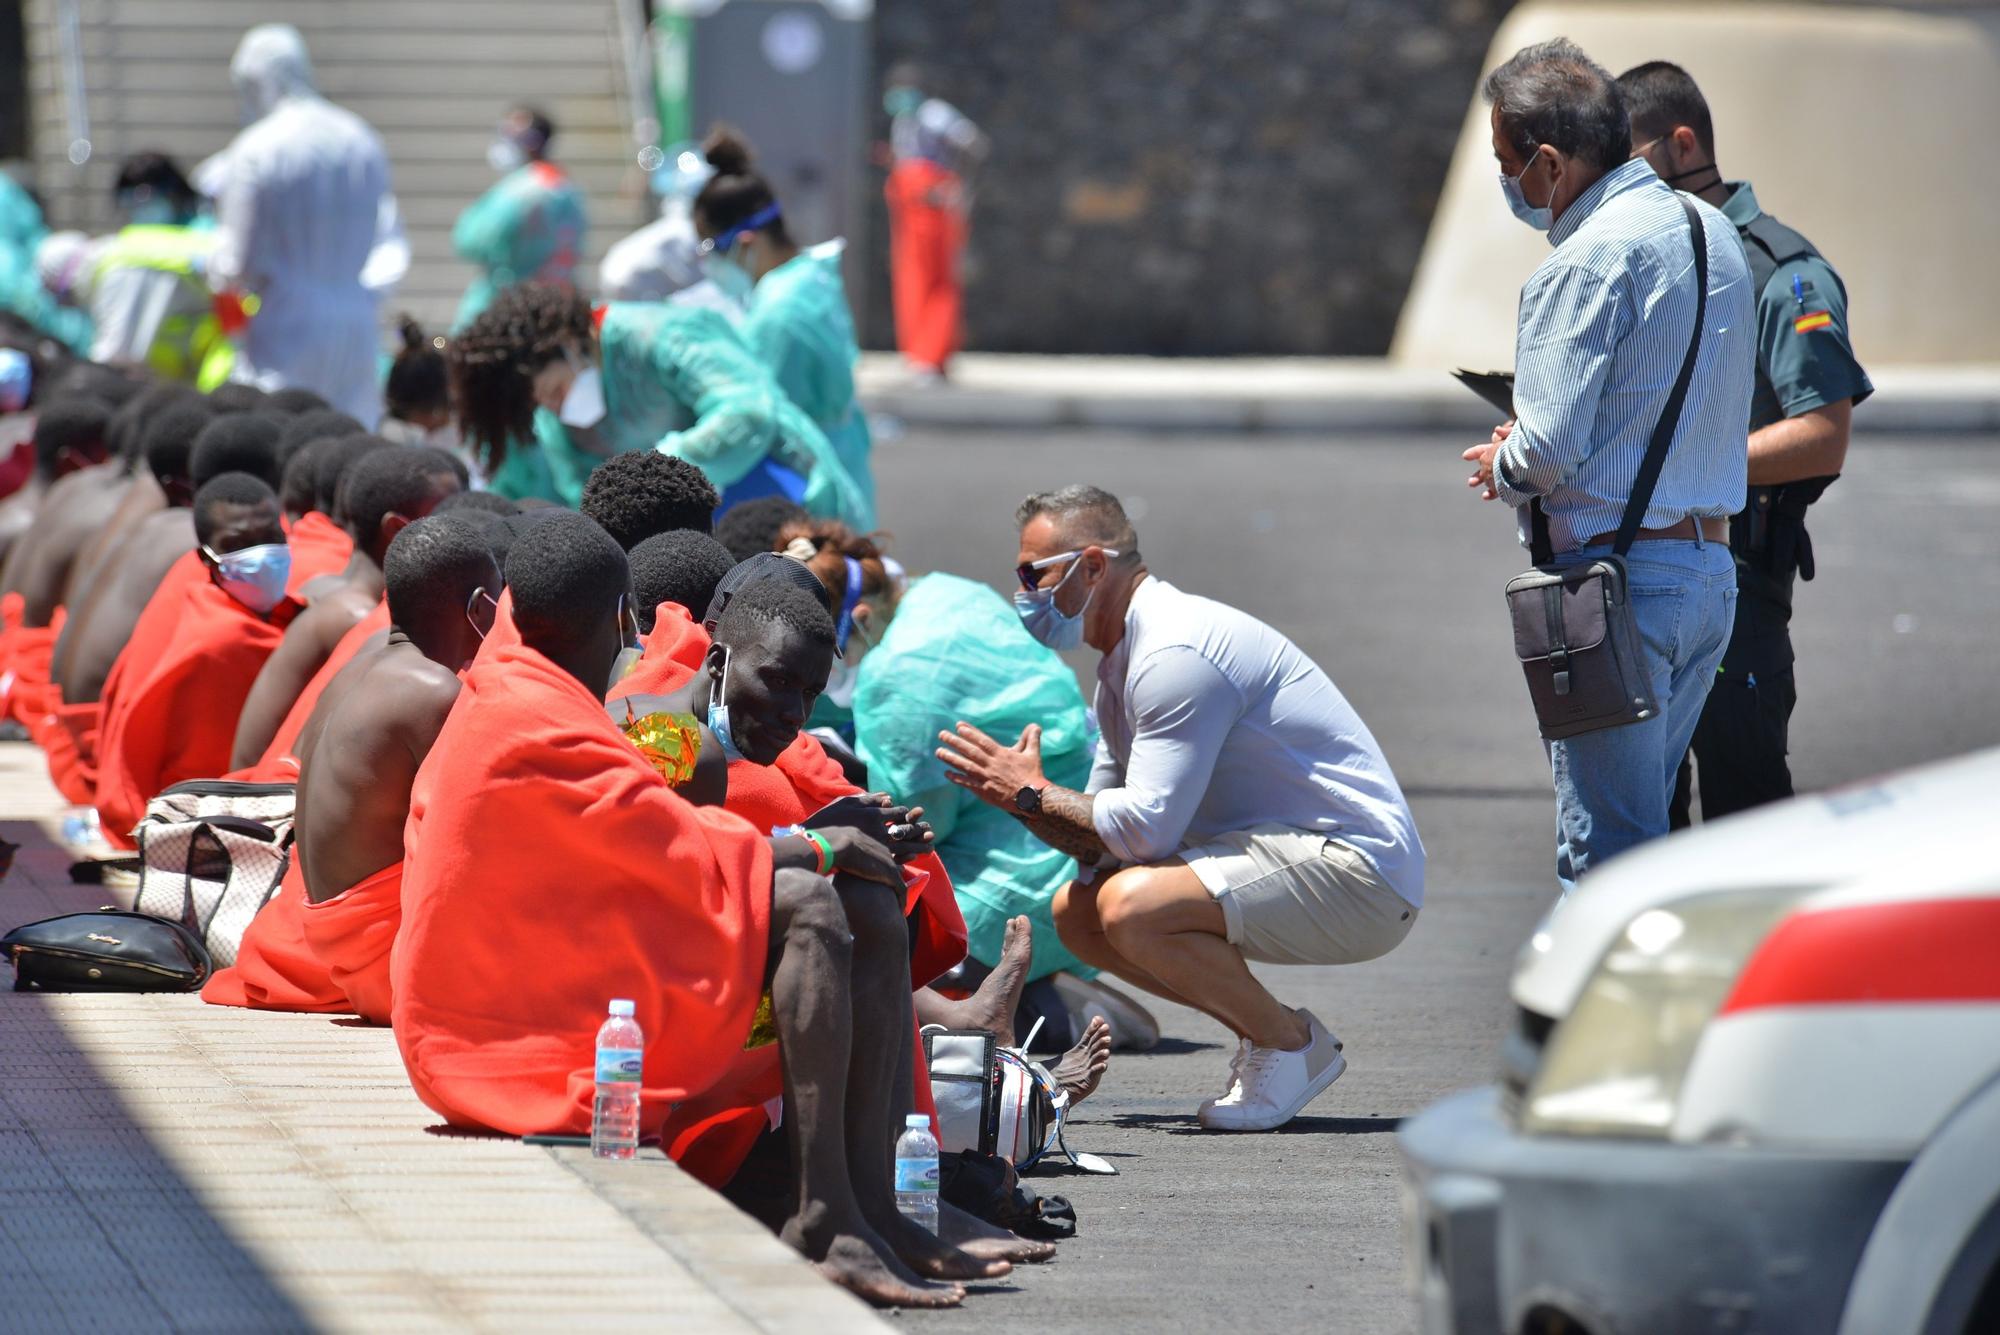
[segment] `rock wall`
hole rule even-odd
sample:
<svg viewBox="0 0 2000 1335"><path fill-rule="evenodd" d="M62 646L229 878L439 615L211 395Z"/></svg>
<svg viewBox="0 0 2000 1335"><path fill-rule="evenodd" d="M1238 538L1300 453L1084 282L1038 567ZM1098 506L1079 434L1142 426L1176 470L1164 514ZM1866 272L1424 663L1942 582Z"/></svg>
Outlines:
<svg viewBox="0 0 2000 1335"><path fill-rule="evenodd" d="M1388 348L1485 50L1510 0L877 0L875 69L912 59L927 71L933 92L960 107L992 137L992 155L977 184L968 272L967 345L978 350L1183 355L1381 354ZM885 210L875 189L865 342L891 345ZM886 136L886 119L876 105L876 133Z"/></svg>

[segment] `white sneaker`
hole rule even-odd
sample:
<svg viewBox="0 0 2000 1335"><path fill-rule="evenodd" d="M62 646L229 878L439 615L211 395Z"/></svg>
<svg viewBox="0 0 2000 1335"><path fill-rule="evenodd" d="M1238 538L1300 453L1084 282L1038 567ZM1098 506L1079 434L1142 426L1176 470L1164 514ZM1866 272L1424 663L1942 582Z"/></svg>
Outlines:
<svg viewBox="0 0 2000 1335"><path fill-rule="evenodd" d="M1146 1051L1158 1044L1160 1033L1157 1022L1137 1000L1101 981L1083 979L1063 970L1050 976L1069 1016L1073 1033L1080 1036L1091 1017L1102 1016L1111 1027L1114 1049L1128 1051Z"/></svg>
<svg viewBox="0 0 2000 1335"><path fill-rule="evenodd" d="M1236 1103L1240 1099L1242 1087L1241 1073L1243 1065L1254 1047L1248 1038L1239 1036L1237 1048L1230 1061L1228 1082L1225 1091L1220 1095L1204 1101L1200 1107L1200 1113L1205 1115L1214 1107Z"/></svg>
<svg viewBox="0 0 2000 1335"><path fill-rule="evenodd" d="M1239 1131L1270 1131L1290 1121L1342 1074L1347 1067L1340 1041L1309 1012L1302 1010L1296 1012L1308 1022L1310 1038L1305 1048L1297 1051L1251 1046L1240 1065L1240 1088L1233 1101L1219 1101L1202 1109L1199 1120L1208 1129Z"/></svg>

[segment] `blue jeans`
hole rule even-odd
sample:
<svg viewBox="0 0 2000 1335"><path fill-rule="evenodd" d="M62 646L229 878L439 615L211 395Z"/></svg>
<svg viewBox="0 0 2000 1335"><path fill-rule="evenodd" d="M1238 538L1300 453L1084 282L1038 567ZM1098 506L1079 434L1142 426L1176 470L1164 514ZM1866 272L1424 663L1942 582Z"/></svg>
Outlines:
<svg viewBox="0 0 2000 1335"><path fill-rule="evenodd" d="M1727 544L1686 539L1635 542L1626 560L1630 596L1659 711L1649 720L1545 744L1553 772L1559 819L1557 873L1566 897L1585 872L1624 850L1668 833L1678 767L1688 748L1731 635L1737 596L1735 563ZM1571 565L1609 554L1608 543L1561 555L1556 564Z"/></svg>

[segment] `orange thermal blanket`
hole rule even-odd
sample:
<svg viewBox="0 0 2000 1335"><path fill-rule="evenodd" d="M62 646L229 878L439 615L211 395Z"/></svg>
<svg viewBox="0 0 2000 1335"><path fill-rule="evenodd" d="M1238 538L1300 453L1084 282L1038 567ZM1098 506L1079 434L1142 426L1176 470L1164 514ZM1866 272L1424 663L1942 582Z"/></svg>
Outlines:
<svg viewBox="0 0 2000 1335"><path fill-rule="evenodd" d="M260 669L282 639L283 627L252 612L206 580L182 590L183 606L169 643L150 664L129 663L118 700L106 706L100 742L97 805L107 841L131 848L129 833L143 817L148 800L173 784L189 779L220 776L227 771L237 718Z"/></svg>
<svg viewBox="0 0 2000 1335"><path fill-rule="evenodd" d="M552 662L518 642L484 646L443 729L416 778L407 833L402 922L392 954L393 1023L416 1093L451 1123L513 1132L587 1132L594 1089L594 1037L612 998L632 998L646 1039L641 1125L659 1131L672 1104L702 1094L723 1076L742 1049L760 999L769 929L771 874L767 837L727 812L693 807L671 791L606 714L601 699Z"/></svg>

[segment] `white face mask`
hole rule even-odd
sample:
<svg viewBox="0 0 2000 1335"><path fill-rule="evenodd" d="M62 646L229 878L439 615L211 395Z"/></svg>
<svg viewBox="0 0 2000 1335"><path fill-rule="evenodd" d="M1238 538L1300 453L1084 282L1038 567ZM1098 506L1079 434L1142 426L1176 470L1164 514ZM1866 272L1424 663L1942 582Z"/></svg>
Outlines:
<svg viewBox="0 0 2000 1335"><path fill-rule="evenodd" d="M524 164L527 158L520 146L509 138L501 136L490 142L486 155L488 164L495 172L504 173L510 172Z"/></svg>
<svg viewBox="0 0 2000 1335"><path fill-rule="evenodd" d="M603 390L601 370L593 365L576 371L571 385L563 400L558 416L563 425L580 428L595 427L607 414L607 404Z"/></svg>

